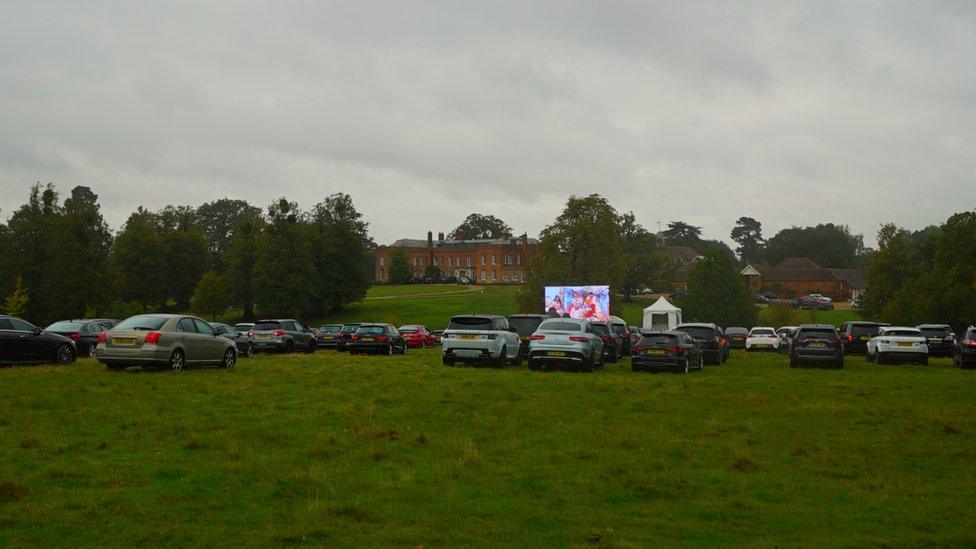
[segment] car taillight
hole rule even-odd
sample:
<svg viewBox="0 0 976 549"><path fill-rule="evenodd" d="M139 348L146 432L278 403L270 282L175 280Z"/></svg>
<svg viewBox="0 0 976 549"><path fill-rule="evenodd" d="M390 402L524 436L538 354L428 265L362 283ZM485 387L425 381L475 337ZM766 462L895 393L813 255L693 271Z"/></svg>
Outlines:
<svg viewBox="0 0 976 549"><path fill-rule="evenodd" d="M647 349L647 347L638 345L634 345L631 351L637 353L642 352Z"/></svg>
<svg viewBox="0 0 976 549"><path fill-rule="evenodd" d="M853 335L851 334L847 334L846 336L846 340L848 343L852 343L853 341Z"/></svg>
<svg viewBox="0 0 976 549"><path fill-rule="evenodd" d="M533 335L529 338L532 340L537 341L544 340L546 336L542 335Z"/></svg>
<svg viewBox="0 0 976 549"><path fill-rule="evenodd" d="M587 337L583 336L570 336L569 339L570 341L579 342L588 342L589 340Z"/></svg>
<svg viewBox="0 0 976 549"><path fill-rule="evenodd" d="M98 343L105 343L107 339L107 332L103 331L99 333L98 338Z"/></svg>
<svg viewBox="0 0 976 549"><path fill-rule="evenodd" d="M746 339L754 339L756 336L750 334L746 336Z"/></svg>
<svg viewBox="0 0 976 549"><path fill-rule="evenodd" d="M359 336L354 334L350 338L351 341L357 341L359 338Z"/></svg>
<svg viewBox="0 0 976 549"><path fill-rule="evenodd" d="M970 339L968 339L963 342L964 345L971 347L976 347L976 340Z"/></svg>
<svg viewBox="0 0 976 549"><path fill-rule="evenodd" d="M722 346L723 345L725 345L729 342L728 341L726 338L721 338L720 342Z"/></svg>
<svg viewBox="0 0 976 549"><path fill-rule="evenodd" d="M613 338L610 336L601 336L601 339L606 343L611 343L613 342Z"/></svg>
<svg viewBox="0 0 976 549"><path fill-rule="evenodd" d="M247 337L253 337L254 333L253 331L250 331L246 332Z"/></svg>
<svg viewBox="0 0 976 549"><path fill-rule="evenodd" d="M81 337L79 332L72 332L67 335L68 338L74 341L76 341L80 340L80 336Z"/></svg>
<svg viewBox="0 0 976 549"><path fill-rule="evenodd" d="M157 344L161 337L161 333L157 331L151 331L146 334L144 342L147 344Z"/></svg>
<svg viewBox="0 0 976 549"><path fill-rule="evenodd" d="M280 329L275 331L274 331L273 335L276 337L280 337L285 335L285 331Z"/></svg>
<svg viewBox="0 0 976 549"><path fill-rule="evenodd" d="M682 354L683 352L683 348L679 346L673 346L667 348L667 351L677 354Z"/></svg>
<svg viewBox="0 0 976 549"><path fill-rule="evenodd" d="M388 336L384 335L381 335L376 337L376 341L381 342L385 342L388 340Z"/></svg>

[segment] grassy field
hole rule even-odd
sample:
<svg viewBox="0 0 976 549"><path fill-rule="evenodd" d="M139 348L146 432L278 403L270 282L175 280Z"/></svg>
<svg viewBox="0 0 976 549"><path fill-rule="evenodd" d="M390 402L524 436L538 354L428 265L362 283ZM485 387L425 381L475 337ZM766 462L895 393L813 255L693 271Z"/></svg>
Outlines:
<svg viewBox="0 0 976 549"><path fill-rule="evenodd" d="M976 377L940 358L927 367L870 365L851 357L845 370L789 369L783 356L734 354L731 362L690 374L633 374L626 360L592 374L529 372L524 366L502 370L441 367L435 349L399 357L351 357L330 353L246 359L234 371L193 370L182 373L108 372L88 359L69 367L2 368L0 376L0 546L55 545L283 545L305 543L353 545L540 545L761 544L765 545L976 544L976 479Z"/></svg>

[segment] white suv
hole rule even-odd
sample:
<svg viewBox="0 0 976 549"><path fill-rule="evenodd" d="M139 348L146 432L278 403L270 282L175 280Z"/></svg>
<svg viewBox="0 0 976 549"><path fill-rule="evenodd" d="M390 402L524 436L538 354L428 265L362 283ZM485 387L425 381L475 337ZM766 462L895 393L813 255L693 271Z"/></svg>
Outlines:
<svg viewBox="0 0 976 549"><path fill-rule="evenodd" d="M457 361L485 363L501 369L507 363L520 364L519 346L521 337L509 325L506 317L497 315L473 314L454 316L442 336L442 361L444 365L454 366Z"/></svg>
<svg viewBox="0 0 976 549"><path fill-rule="evenodd" d="M780 337L772 327L754 327L749 332L746 338L745 345L745 351L750 352L756 350L770 350L774 351L778 350L780 342Z"/></svg>
<svg viewBox="0 0 976 549"><path fill-rule="evenodd" d="M918 328L911 327L885 326L879 328L878 334L867 342L866 349L866 357L869 362L873 360L878 364L882 364L888 361L910 361L927 365L929 352L927 339Z"/></svg>

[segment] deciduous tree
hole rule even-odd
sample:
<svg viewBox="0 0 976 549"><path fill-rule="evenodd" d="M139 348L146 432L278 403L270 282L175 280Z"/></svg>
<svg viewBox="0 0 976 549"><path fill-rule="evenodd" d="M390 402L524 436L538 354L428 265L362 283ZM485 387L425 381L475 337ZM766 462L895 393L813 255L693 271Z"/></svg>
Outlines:
<svg viewBox="0 0 976 549"><path fill-rule="evenodd" d="M449 238L455 240L494 239L512 237L512 229L502 220L492 215L488 215L472 213L457 227L449 234Z"/></svg>

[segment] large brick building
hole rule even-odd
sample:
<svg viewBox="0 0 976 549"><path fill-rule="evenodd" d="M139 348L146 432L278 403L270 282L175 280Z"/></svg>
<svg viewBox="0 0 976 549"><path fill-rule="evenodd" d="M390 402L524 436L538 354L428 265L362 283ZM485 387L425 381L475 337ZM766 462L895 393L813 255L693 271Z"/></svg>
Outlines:
<svg viewBox="0 0 976 549"><path fill-rule="evenodd" d="M855 269L846 269L824 268L807 257L785 259L773 267L765 268L755 265L748 265L740 272L750 289L757 292L763 288L776 288L793 295L801 295L811 293L819 293L845 301L857 301L867 287L867 283L861 274Z"/></svg>
<svg viewBox="0 0 976 549"><path fill-rule="evenodd" d="M437 268L443 277L456 277L465 276L479 284L511 284L524 282L526 269L534 252L537 241L526 236L488 240L446 240L441 232L435 242L432 232L428 232L427 241L416 239L401 239L388 246L378 246L375 255L375 280L379 283L389 282L390 252L393 247L401 247L406 250L408 263L414 278L424 278L430 265Z"/></svg>

